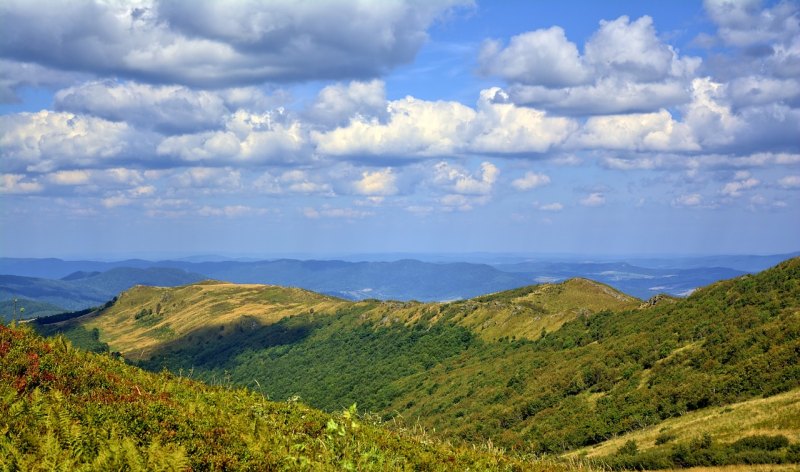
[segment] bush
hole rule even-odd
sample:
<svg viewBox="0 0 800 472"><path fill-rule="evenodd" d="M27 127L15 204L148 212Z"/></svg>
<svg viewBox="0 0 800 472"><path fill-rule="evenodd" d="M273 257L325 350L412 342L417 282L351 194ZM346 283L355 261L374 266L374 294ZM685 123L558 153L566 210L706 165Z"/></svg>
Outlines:
<svg viewBox="0 0 800 472"><path fill-rule="evenodd" d="M731 444L731 446L735 451L739 451L753 449L768 451L773 451L784 448L789 446L789 442L788 438L782 435L776 435L772 436L766 435L752 435L740 439Z"/></svg>

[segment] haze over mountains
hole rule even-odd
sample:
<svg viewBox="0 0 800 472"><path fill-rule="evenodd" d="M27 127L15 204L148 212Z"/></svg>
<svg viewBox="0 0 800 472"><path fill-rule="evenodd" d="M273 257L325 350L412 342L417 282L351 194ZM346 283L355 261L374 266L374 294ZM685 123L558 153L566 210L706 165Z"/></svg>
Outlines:
<svg viewBox="0 0 800 472"><path fill-rule="evenodd" d="M104 303L119 293L136 285L177 286L210 279L239 283L255 283L298 287L350 300L364 299L438 301L456 300L543 282L555 282L575 277L583 277L607 284L627 294L643 299L662 293L677 296L686 296L697 287L766 268L794 254L767 256L732 256L632 259L633 263L623 261L566 259L562 260L542 260L510 255L479 256L475 259L495 263L453 262L441 255L437 262L403 259L390 262L371 261L315 260L284 259L255 261L227 260L206 256L199 260L175 260L153 261L134 259L110 262L48 259L2 258L0 263L0 302L19 298L28 318L60 311L77 310Z"/></svg>

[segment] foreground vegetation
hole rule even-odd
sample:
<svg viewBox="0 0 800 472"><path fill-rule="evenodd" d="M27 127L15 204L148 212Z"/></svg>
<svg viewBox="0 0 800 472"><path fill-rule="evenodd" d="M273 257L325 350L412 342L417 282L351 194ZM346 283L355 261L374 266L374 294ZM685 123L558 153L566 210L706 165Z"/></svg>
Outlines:
<svg viewBox="0 0 800 472"><path fill-rule="evenodd" d="M492 447L454 447L433 439L418 430L390 430L359 414L354 406L336 415L326 414L295 402L275 403L249 390L212 387L167 373L152 374L128 365L115 357L79 351L62 337L45 341L26 328L0 326L0 470L414 470L569 470L565 464L511 458Z"/></svg>
<svg viewBox="0 0 800 472"><path fill-rule="evenodd" d="M681 301L667 298L644 304L602 285L582 280L526 288L448 304L428 304L368 301L353 303L297 290L210 284L173 289L137 288L104 312L57 324L55 330L99 331L99 342L150 369L164 369L212 382L229 382L250 386L277 400L296 395L316 407L336 412L354 402L388 420L422 425L444 438L464 444L491 443L526 454L558 454L600 444L641 431L661 430L670 421L696 413L793 391L800 387L800 259L793 259L763 273L714 284ZM796 418L796 403L774 404L778 414L755 430L728 434L710 430L664 439L659 445L631 437L594 457L616 467L686 467L696 465L797 462L798 423L780 427L779 418ZM718 423L725 415L707 420Z"/></svg>

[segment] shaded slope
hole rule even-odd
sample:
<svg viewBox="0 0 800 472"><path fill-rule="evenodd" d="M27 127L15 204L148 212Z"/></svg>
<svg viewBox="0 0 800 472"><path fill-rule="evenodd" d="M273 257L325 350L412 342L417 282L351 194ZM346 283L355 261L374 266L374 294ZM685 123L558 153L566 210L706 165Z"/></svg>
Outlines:
<svg viewBox="0 0 800 472"><path fill-rule="evenodd" d="M502 455L497 449L455 448L406 431L390 432L358 417L355 408L333 416L293 403L273 403L249 391L211 387L167 374L149 374L110 357L79 352L62 339L45 341L24 330L0 326L0 431L0 456L9 470L188 470L340 470L347 469L370 470L567 470L559 464L517 460Z"/></svg>
<svg viewBox="0 0 800 472"><path fill-rule="evenodd" d="M529 287L455 303L433 304L370 301L351 303L333 299L329 308L311 311L306 305L284 302L286 316L262 322L252 336L233 328L240 318L231 318L221 333L202 328L154 345L144 362L152 368L190 369L203 378L230 378L242 384L260 384L266 393L281 398L296 394L320 407L335 410L351 399L388 417L398 414L433 428L446 437L475 442L491 439L496 444L536 452L558 452L593 444L697 410L779 393L800 387L800 259L794 259L762 273L712 285L683 300L667 300L649 306L600 284L579 279L562 284ZM115 307L95 318L75 320L90 328L115 313ZM214 356L219 334L228 348L223 355ZM114 346L115 339L101 330L101 339ZM587 304L605 300L607 311L600 304L589 310ZM194 363L200 354L203 364Z"/></svg>

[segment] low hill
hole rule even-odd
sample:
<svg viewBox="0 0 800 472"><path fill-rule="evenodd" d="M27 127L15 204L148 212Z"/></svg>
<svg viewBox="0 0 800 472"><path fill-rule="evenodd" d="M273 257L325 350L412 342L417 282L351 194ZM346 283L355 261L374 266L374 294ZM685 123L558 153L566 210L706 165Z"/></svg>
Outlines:
<svg viewBox="0 0 800 472"><path fill-rule="evenodd" d="M20 297L61 307L68 310L77 310L100 305L135 285L142 284L158 286L172 286L183 285L204 280L205 276L171 268L116 268L100 273L74 273L61 280L57 280L17 276L0 275L0 300L9 300ZM30 316L45 316L47 313L29 312Z"/></svg>
<svg viewBox="0 0 800 472"><path fill-rule="evenodd" d="M127 365L113 357L80 352L62 338L45 341L28 330L0 325L0 432L0 449L4 470L432 470L569 470L563 464L511 458L490 447L454 447L431 439L422 433L405 430L391 431L358 414L355 406L334 416L294 403L274 403L251 391L208 386L166 373L152 374Z"/></svg>
<svg viewBox="0 0 800 472"><path fill-rule="evenodd" d="M679 267L644 267L632 265L626 262L523 262L525 263L502 264L494 265L498 269L513 273L524 273L538 280L561 280L578 276L589 278L612 286L626 293L642 298L649 298L659 293L667 293L674 296L686 296L699 287L721 280L733 278L745 274L745 271L730 268L713 266L683 268ZM708 263L718 259L707 259Z"/></svg>
<svg viewBox="0 0 800 472"><path fill-rule="evenodd" d="M163 312L162 324L184 311L200 318L198 327L181 334L136 322L136 307L152 307L165 295L154 292L127 307L119 302L102 313L73 320L59 328L98 329L100 340L150 369L189 373L203 379L230 379L238 384L259 387L274 399L298 395L311 404L335 412L353 401L388 418L402 417L436 430L442 437L473 443L489 440L504 447L538 453L559 453L593 445L697 411L775 395L800 388L800 259L793 259L764 272L714 284L680 300L664 298L645 304L598 283L580 279L519 289L452 303L383 302L368 300L354 303L299 291L311 303L289 297L266 303L277 316L271 319L236 310L237 296L229 294L230 307L211 296L202 311L188 306ZM264 290L268 288L227 286L224 290ZM213 321L230 315L223 324Z"/></svg>
<svg viewBox="0 0 800 472"><path fill-rule="evenodd" d="M48 303L22 298L17 298L16 304L13 298L10 299L0 300L0 321L10 321L14 319L22 319L33 318L41 316L50 316L67 311L62 307ZM16 308L16 314L14 311Z"/></svg>
<svg viewBox="0 0 800 472"><path fill-rule="evenodd" d="M114 295L92 287L86 287L76 284L76 281L67 281L5 275L0 275L0 300L11 300L15 298L24 298L63 307L69 310L74 310L102 304Z"/></svg>

